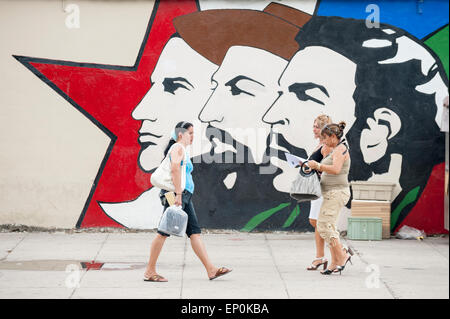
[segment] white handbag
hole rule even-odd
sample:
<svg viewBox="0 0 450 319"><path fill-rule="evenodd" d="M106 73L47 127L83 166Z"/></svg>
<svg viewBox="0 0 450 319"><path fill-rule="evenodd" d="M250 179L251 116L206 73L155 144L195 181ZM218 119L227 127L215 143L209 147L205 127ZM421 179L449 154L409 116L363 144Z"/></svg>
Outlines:
<svg viewBox="0 0 450 319"><path fill-rule="evenodd" d="M291 185L290 196L295 199L299 202L316 200L322 196L320 182L317 172L314 170L308 171L310 172L305 171L305 164L308 162L306 161L302 163L299 173L296 178Z"/></svg>
<svg viewBox="0 0 450 319"><path fill-rule="evenodd" d="M185 188L186 180L186 171L187 153L184 146L179 143L175 143L169 150L166 156L159 166L152 174L150 179L152 186L169 191L175 192L175 187L172 180L171 167L170 153L174 146L179 145L182 147L184 154L184 159L181 168L181 186L182 192Z"/></svg>

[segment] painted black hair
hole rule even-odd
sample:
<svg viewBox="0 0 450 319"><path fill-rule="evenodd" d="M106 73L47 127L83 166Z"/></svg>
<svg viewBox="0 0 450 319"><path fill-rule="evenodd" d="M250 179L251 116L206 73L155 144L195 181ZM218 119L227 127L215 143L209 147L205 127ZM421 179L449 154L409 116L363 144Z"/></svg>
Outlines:
<svg viewBox="0 0 450 319"><path fill-rule="evenodd" d="M367 180L374 174L382 174L388 171L392 154L402 154L401 176L399 182L404 192L393 201L392 208L397 207L408 191L420 185L419 198L435 165L445 160L444 137L435 120L437 107L434 94L429 94L418 91L417 87L431 81L438 73L448 87L448 81L442 66L435 54L417 39L397 27L381 24L379 28L368 28L363 20L335 17L315 16L303 26L296 37L300 47L300 51L309 46L322 46L341 54L356 64L355 84L356 88L352 95L355 105L355 120L345 136L350 148L352 163L348 180ZM374 112L381 108L389 108L401 118L401 127L399 132L389 140L385 155L373 163L366 163L360 147L361 133L364 129L370 129L366 119L374 116ZM403 62L382 62L393 58L397 55L399 45L397 40L401 37L406 37L424 47L438 61L423 73L421 60L412 58ZM396 226L404 219L414 205L410 204L399 216ZM370 39L387 45L384 46L371 45ZM390 130L390 124L386 121L386 125Z"/></svg>
<svg viewBox="0 0 450 319"><path fill-rule="evenodd" d="M175 135L177 138L179 133L183 133L191 127L193 127L193 124L189 122L183 121L180 122L176 124L174 131L175 131ZM171 138L164 152L164 156L166 156L171 146L177 142L171 137Z"/></svg>

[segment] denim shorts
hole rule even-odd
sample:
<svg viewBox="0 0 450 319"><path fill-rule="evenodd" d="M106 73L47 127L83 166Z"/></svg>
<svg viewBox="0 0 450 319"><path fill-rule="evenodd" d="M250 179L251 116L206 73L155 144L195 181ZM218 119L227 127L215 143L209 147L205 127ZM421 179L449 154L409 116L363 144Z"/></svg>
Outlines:
<svg viewBox="0 0 450 319"><path fill-rule="evenodd" d="M188 216L188 220L186 230L186 234L189 238L193 234L200 234L201 230L198 224L198 221L192 200L192 196L193 194L188 191L184 190L182 194L182 209L186 212ZM170 206L165 200L164 194L168 191L161 190L160 195L164 204L164 211ZM158 231L159 234L165 236L169 237L171 235Z"/></svg>

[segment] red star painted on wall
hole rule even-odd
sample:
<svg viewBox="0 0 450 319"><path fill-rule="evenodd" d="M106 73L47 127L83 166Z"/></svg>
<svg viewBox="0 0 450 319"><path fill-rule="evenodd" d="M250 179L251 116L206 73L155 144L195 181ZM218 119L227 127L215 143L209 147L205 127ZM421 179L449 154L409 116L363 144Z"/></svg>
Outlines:
<svg viewBox="0 0 450 319"><path fill-rule="evenodd" d="M156 0L144 39L134 66L124 66L74 62L19 56L14 57L82 113L108 136L111 140L76 226L77 228L92 227L123 227L106 216L98 202L120 202L134 199L150 187L150 175L142 171L138 165L138 156L140 147L137 141L138 133L141 123L131 118L131 113L150 88L150 76L156 64L158 58L166 42L175 31L171 21L177 16L187 14L198 10L197 1L191 0L172 1L162 0Z"/></svg>

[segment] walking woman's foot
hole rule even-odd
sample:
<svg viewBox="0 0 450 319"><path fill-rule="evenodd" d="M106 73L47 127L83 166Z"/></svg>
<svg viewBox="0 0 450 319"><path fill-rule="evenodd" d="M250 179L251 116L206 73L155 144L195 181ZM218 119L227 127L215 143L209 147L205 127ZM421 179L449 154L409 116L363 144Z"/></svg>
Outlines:
<svg viewBox="0 0 450 319"><path fill-rule="evenodd" d="M319 258L314 259L312 263L311 262L311 266L307 267L307 270L316 270L322 265L323 265L323 269L327 269L326 268L328 264L328 260L327 259L323 257L319 257Z"/></svg>
<svg viewBox="0 0 450 319"><path fill-rule="evenodd" d="M165 278L156 273L145 273L144 276L144 281L157 282L167 282L169 281Z"/></svg>
<svg viewBox="0 0 450 319"><path fill-rule="evenodd" d="M213 280L217 278L227 274L233 270L225 267L221 267L219 268L215 268L212 272L208 272L208 274L209 280Z"/></svg>
<svg viewBox="0 0 450 319"><path fill-rule="evenodd" d="M345 266L349 260L351 264L351 255L348 253L344 253L343 256L343 258L339 260L339 264L340 266L344 266L345 268Z"/></svg>
<svg viewBox="0 0 450 319"><path fill-rule="evenodd" d="M324 270L320 272L323 275L329 275L333 273L337 270L337 265L331 264L329 268L327 268Z"/></svg>

